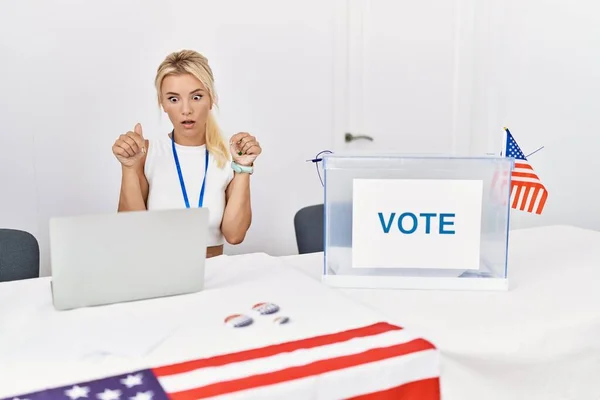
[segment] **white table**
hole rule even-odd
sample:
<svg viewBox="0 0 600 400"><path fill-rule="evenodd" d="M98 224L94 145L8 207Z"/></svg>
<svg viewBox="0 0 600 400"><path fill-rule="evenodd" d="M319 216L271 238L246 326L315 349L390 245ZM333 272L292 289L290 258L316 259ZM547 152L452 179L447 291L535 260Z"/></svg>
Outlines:
<svg viewBox="0 0 600 400"><path fill-rule="evenodd" d="M402 326L406 326L431 340L440 350L442 358L442 399L447 400L508 400L533 399L547 400L600 400L600 232L564 226L538 228L510 231L509 270L510 288L509 292L467 292L398 290L337 289L354 300L384 314L390 320ZM314 279L320 279L323 266L323 253L282 258Z"/></svg>
<svg viewBox="0 0 600 400"><path fill-rule="evenodd" d="M400 393L412 393L409 399L439 399L439 352L427 342L407 329L398 329L384 322L379 314L312 280L276 258L263 254L213 258L207 261L206 290L195 294L60 312L54 310L51 303L49 278L44 278L0 284L0 398L24 395L31 400L39 398L29 392L65 386L56 392L66 400L65 389L73 398L97 400L98 389L105 395L99 400L124 400L134 396L138 400L149 400L148 392L144 391L126 393L126 384L147 383L154 375L150 371L136 372L151 367L162 367L189 360L206 359L188 370L181 366L154 369L166 391L173 392L200 386L197 397L216 399L323 399L346 398L390 390ZM276 303L282 309L275 315L253 315L255 323L243 328L230 328L223 323L224 317L236 313L252 314L251 306L263 301ZM123 374L121 379L100 382L97 389L88 381ZM274 325L273 318L280 315L290 316L291 322L285 325ZM285 347L268 347L277 343L287 343ZM259 349L252 353L236 353L250 349ZM164 398L155 394L152 400Z"/></svg>

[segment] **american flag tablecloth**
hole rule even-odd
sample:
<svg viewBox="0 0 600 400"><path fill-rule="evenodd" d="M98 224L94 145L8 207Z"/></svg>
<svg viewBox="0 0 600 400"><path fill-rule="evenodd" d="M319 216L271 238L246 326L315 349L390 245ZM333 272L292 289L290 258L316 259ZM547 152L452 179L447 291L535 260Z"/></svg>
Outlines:
<svg viewBox="0 0 600 400"><path fill-rule="evenodd" d="M432 344L400 327L382 322L349 330L232 353L165 366L135 371L125 374L30 393L10 398L24 400L130 400L245 399L324 399L382 400L387 399L440 400L438 353Z"/></svg>

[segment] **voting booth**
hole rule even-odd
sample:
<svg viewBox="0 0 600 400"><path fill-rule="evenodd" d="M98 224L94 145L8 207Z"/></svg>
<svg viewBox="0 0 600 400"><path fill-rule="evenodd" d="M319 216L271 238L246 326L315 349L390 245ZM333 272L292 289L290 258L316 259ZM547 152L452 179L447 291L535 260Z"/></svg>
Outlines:
<svg viewBox="0 0 600 400"><path fill-rule="evenodd" d="M324 183L324 259L323 282L336 287L478 290L508 290L508 267L507 263L509 232L511 173L514 167L514 159L503 157L452 157L385 155L348 155L328 154L323 159Z"/></svg>

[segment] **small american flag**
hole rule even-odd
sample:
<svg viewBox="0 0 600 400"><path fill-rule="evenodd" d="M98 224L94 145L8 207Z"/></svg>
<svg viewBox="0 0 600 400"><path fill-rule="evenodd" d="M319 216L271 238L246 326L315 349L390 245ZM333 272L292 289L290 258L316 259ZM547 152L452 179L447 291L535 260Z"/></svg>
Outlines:
<svg viewBox="0 0 600 400"><path fill-rule="evenodd" d="M505 156L515 158L515 166L511 175L511 195L510 199L512 208L531 213L541 214L544 208L548 195L546 188L542 183L508 129L509 128L505 128L506 134L506 141Z"/></svg>
<svg viewBox="0 0 600 400"><path fill-rule="evenodd" d="M9 398L4 400L196 400L201 399L230 400L271 399L302 400L312 398L340 398L358 400L402 399L407 400L440 400L438 350L429 342L397 326L381 322L370 325L324 335L159 367L135 371L125 374L44 390Z"/></svg>

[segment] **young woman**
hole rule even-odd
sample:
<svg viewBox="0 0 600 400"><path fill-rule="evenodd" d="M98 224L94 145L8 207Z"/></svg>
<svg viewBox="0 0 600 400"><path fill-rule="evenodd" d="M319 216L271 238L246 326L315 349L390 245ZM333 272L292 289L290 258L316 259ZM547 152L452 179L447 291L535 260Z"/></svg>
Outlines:
<svg viewBox="0 0 600 400"><path fill-rule="evenodd" d="M137 124L134 129L120 136L112 147L113 153L122 165L122 177L118 211L127 211L203 207L209 208L209 233L207 257L223 254L224 239L231 244L238 244L242 242L251 223L250 182L254 161L262 150L255 137L245 132L234 134L227 145L213 116L212 109L217 103L213 74L206 58L195 51L184 50L169 55L159 66L155 80L159 105L168 116L173 126L172 132L156 140L150 141L144 138L141 124Z"/></svg>

